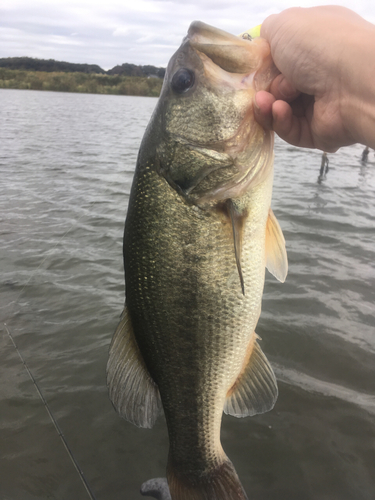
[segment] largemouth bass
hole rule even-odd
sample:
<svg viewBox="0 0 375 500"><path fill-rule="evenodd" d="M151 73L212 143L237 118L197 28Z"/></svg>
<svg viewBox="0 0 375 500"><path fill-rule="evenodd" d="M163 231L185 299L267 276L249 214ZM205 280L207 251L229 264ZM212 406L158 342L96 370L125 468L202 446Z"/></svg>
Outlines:
<svg viewBox="0 0 375 500"><path fill-rule="evenodd" d="M258 343L255 329L260 313L266 266L279 280L284 281L287 273L287 260L283 235L270 207L273 177L273 135L259 126L253 117L253 98L256 90L267 89L277 72L272 62L268 43L261 38L243 39L199 22L193 22L182 44L169 62L160 97L141 144L126 217L124 239L124 256L126 291L125 309L111 345L108 366L108 383L111 400L119 413L137 426L152 427L158 415L164 410L170 441L167 475L172 500L238 500L247 498L233 466L221 447L220 430L223 411L239 418L272 410L277 397L277 386L274 374Z"/></svg>

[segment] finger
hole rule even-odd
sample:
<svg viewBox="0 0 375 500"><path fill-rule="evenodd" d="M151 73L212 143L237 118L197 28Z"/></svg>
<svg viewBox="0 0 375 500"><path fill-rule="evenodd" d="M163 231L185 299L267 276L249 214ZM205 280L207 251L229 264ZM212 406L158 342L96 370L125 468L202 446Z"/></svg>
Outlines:
<svg viewBox="0 0 375 500"><path fill-rule="evenodd" d="M300 93L281 73L272 81L270 89L270 93L272 93L276 100L284 100L290 102L299 97Z"/></svg>
<svg viewBox="0 0 375 500"><path fill-rule="evenodd" d="M282 139L291 144L300 147L315 148L315 146L311 133L309 124L305 116L298 117L294 114L290 105L284 101L279 100L274 102L272 107L273 129Z"/></svg>
<svg viewBox="0 0 375 500"><path fill-rule="evenodd" d="M273 24L276 19L277 14L273 14L269 16L263 21L263 22L261 26L260 36L265 39L269 40L269 36L271 29L272 31Z"/></svg>
<svg viewBox="0 0 375 500"><path fill-rule="evenodd" d="M273 119L272 114L272 106L275 101L274 96L269 93L265 91L260 91L256 93L254 100L254 116L258 123L264 127L265 129L272 130L272 123Z"/></svg>

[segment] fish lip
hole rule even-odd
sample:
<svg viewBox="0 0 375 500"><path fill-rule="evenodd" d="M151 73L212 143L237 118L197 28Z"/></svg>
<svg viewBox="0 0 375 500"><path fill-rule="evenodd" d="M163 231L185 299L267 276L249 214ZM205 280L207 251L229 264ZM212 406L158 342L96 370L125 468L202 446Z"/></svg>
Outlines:
<svg viewBox="0 0 375 500"><path fill-rule="evenodd" d="M205 23L201 21L193 21L190 25L188 30L187 37L189 40L202 43L228 44L233 44L237 45L238 43L243 44L243 42L248 43L248 40L246 41L232 34L220 29Z"/></svg>
<svg viewBox="0 0 375 500"><path fill-rule="evenodd" d="M210 73L214 81L217 80L214 75L218 72L213 67L222 70L221 74L222 80L227 82L234 77L236 81L235 88L242 89L269 90L272 80L280 73L273 63L269 44L265 39L258 37L251 39L237 36L199 21L192 21L185 40L201 59L205 68L209 59L211 68L206 73L206 78Z"/></svg>
<svg viewBox="0 0 375 500"><path fill-rule="evenodd" d="M252 75L260 66L263 54L262 47L258 47L256 42L233 35L227 32L199 21L193 21L190 26L185 40L201 59L204 66L207 66L207 57L213 64L210 71L206 72L206 76L213 71L214 66L232 76L237 75L242 75L242 88L247 88L251 86L252 82ZM225 76L223 80L228 80Z"/></svg>

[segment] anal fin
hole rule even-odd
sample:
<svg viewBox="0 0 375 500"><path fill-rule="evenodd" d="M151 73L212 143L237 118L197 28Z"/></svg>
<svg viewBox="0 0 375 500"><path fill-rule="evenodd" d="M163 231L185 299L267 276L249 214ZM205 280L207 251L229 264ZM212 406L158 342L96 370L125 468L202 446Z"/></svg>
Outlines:
<svg viewBox="0 0 375 500"><path fill-rule="evenodd" d="M107 366L107 382L110 398L117 412L124 418L139 427L151 428L162 411L162 405L158 388L147 369L135 339L126 305L114 335L110 348Z"/></svg>
<svg viewBox="0 0 375 500"><path fill-rule="evenodd" d="M277 399L278 391L276 379L273 371L266 357L262 351L257 341L259 337L254 333L249 344L246 358L243 369L234 384L228 392L224 408L224 412L233 416L240 417L252 416L258 414L266 412L272 409Z"/></svg>

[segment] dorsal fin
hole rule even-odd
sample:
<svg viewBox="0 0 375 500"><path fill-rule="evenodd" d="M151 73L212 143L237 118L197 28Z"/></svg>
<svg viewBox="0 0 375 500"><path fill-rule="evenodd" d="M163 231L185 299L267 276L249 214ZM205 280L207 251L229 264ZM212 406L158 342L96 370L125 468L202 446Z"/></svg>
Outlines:
<svg viewBox="0 0 375 500"><path fill-rule="evenodd" d="M228 392L224 408L224 412L233 416L240 417L250 416L268 411L272 409L277 399L278 391L276 379L273 371L267 359L261 349L257 341L258 337L254 331L248 346L247 353L242 371L234 384Z"/></svg>
<svg viewBox="0 0 375 500"><path fill-rule="evenodd" d="M270 207L266 228L266 266L269 272L275 276L279 281L284 282L286 278L288 270L288 263L284 236L277 220L271 208Z"/></svg>
<svg viewBox="0 0 375 500"><path fill-rule="evenodd" d="M235 257L242 291L242 294L245 295L245 291L244 282L241 265L242 234L244 219L244 215L240 214L236 209L233 200L229 199L226 202L227 208L230 216L232 227Z"/></svg>
<svg viewBox="0 0 375 500"><path fill-rule="evenodd" d="M120 322L114 334L110 348L107 369L107 382L110 398L116 410L121 416L139 427L151 428L162 410L162 405L158 388L147 369L135 339L127 307L125 306Z"/></svg>

